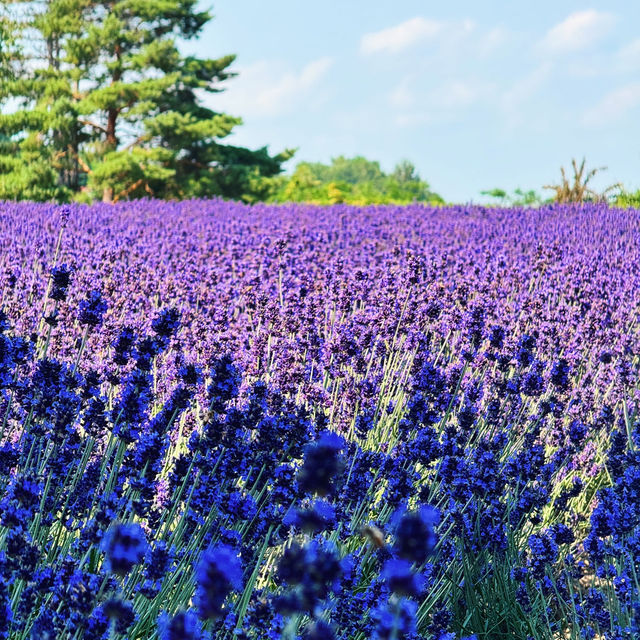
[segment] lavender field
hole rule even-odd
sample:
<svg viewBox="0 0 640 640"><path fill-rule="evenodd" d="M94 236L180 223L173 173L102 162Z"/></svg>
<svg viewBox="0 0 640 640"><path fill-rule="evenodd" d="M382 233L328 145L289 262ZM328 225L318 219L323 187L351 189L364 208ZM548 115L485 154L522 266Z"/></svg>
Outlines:
<svg viewBox="0 0 640 640"><path fill-rule="evenodd" d="M382 639L640 639L640 426L638 380L640 345L640 212L598 204L545 206L539 209L488 209L483 207L254 205L198 200L171 203L142 200L113 205L1 204L0 208L0 388L0 640Z"/></svg>

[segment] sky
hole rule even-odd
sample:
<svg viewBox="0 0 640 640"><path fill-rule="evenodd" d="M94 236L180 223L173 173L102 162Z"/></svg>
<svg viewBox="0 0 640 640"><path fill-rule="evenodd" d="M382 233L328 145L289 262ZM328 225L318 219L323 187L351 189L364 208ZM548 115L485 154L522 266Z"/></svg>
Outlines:
<svg viewBox="0 0 640 640"><path fill-rule="evenodd" d="M620 181L629 189L640 188L640 2L636 0L582 3L570 1L450 0L446 3L414 0L326 0L312 3L300 0L216 0L212 8L213 17L198 40L187 43L184 49L205 58L237 54L231 69L239 75L222 83L223 92L207 96L209 107L241 117L243 121L226 140L230 143L253 148L266 146L274 153L286 148L298 148L294 159L286 165L290 172L298 161L330 162L332 157L362 155L378 162L388 172L403 158L413 162L422 178L449 202L487 202L480 192L491 188L535 190L548 197L542 186L559 181L561 166L569 167L572 158L585 159L588 168L607 166L592 182L598 189Z"/></svg>

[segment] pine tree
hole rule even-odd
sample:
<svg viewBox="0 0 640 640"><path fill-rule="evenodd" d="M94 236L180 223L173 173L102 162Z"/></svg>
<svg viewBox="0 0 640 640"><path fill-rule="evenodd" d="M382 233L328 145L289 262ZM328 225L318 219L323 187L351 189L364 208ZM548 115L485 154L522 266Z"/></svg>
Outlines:
<svg viewBox="0 0 640 640"><path fill-rule="evenodd" d="M74 126L73 114L69 112L70 102L60 68L59 41L60 16L58 10L48 12L48 20L44 19L44 5L11 3L2 3L3 13L0 19L0 100L11 108L11 112L0 116L0 199L68 200L71 192L67 186L69 164L66 157L66 139ZM36 42L33 35L36 30L41 30L42 38Z"/></svg>
<svg viewBox="0 0 640 640"><path fill-rule="evenodd" d="M0 98L4 107L0 120L0 197L41 199L98 198L109 201L138 197L181 198L219 195L251 201L268 195L272 177L280 173L282 163L292 155L292 150L271 157L266 148L254 151L221 143L241 120L203 105L202 96L220 91L220 84L234 75L229 69L235 55L210 60L181 54L179 43L198 37L211 14L196 9L197 0L115 0L104 2L92 0L0 0L4 12L0 44Z"/></svg>

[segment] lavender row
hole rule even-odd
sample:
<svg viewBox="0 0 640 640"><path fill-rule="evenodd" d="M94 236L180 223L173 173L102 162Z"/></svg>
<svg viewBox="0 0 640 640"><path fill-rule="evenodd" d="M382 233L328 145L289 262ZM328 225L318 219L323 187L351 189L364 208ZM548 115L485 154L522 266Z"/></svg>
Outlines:
<svg viewBox="0 0 640 640"><path fill-rule="evenodd" d="M413 207L248 207L224 202L140 203L126 205L52 208L46 205L3 205L3 395L0 464L0 611L6 607L4 638L48 637L103 638L418 638L632 638L638 631L640 510L637 403L638 213L598 206L545 208L535 211Z"/></svg>

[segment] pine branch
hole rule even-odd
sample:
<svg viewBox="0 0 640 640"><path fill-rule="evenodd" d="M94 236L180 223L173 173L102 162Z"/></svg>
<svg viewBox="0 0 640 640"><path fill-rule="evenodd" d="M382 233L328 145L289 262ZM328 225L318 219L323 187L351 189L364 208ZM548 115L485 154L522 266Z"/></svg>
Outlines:
<svg viewBox="0 0 640 640"><path fill-rule="evenodd" d="M106 127L97 123L84 119L79 119L78 122L83 125L90 126L104 133L108 132L107 131Z"/></svg>

